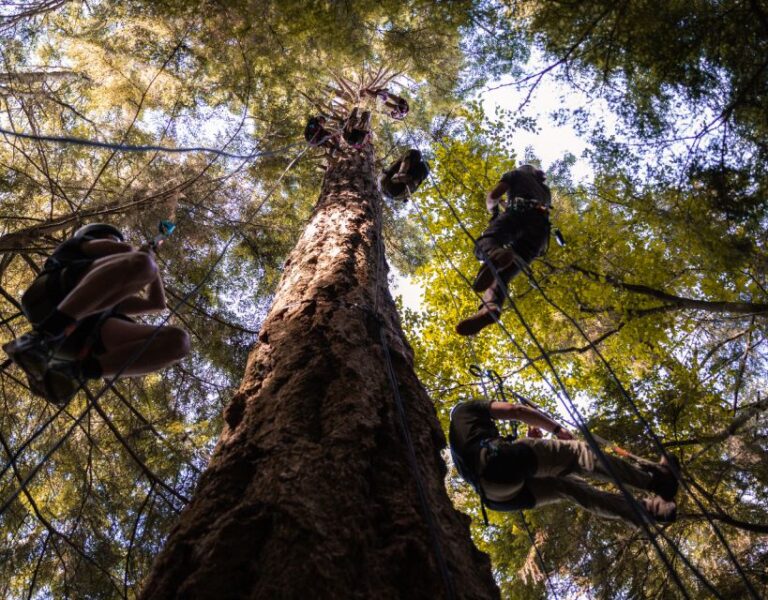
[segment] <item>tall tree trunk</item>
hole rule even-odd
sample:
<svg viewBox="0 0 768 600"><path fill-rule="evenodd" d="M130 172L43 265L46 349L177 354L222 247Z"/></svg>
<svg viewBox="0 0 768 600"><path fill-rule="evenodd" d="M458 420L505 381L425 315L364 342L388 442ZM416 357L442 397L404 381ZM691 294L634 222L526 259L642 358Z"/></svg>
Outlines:
<svg viewBox="0 0 768 600"><path fill-rule="evenodd" d="M444 487L445 467L439 451L446 444L431 402L414 372L412 351L405 340L387 284L387 263L381 255L381 200L376 186L372 147L333 160L312 218L288 260L257 347L251 352L241 388L225 412L226 425L207 472L202 476L197 491L168 540L144 586L143 598L250 598L385 599L449 597L438 557L443 556L456 598L498 598L488 559L470 541L467 518L453 509ZM435 527L430 529L400 426L379 329L382 322L418 463L418 472Z"/></svg>

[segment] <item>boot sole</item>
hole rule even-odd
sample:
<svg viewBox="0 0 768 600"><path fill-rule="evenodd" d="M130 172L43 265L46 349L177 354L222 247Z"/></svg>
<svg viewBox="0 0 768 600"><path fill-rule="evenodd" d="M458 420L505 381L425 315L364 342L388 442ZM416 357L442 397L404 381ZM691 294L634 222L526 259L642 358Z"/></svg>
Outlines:
<svg viewBox="0 0 768 600"><path fill-rule="evenodd" d="M45 372L47 365L47 360L28 360L29 356L27 354L28 349L18 348L14 340L5 344L2 348L11 360L24 371L28 378L38 380L42 378Z"/></svg>
<svg viewBox="0 0 768 600"><path fill-rule="evenodd" d="M460 322L456 327L457 334L464 336L474 335L478 333L486 327L496 322L500 317L500 313L488 312L487 315L476 317L471 317Z"/></svg>

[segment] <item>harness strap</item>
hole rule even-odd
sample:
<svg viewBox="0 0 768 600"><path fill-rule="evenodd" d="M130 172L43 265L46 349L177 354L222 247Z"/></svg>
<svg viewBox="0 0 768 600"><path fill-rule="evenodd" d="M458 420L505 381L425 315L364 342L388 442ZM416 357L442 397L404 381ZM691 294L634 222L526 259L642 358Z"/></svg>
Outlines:
<svg viewBox="0 0 768 600"><path fill-rule="evenodd" d="M510 200L508 209L524 209L531 208L543 212L547 214L551 211L551 207L538 199L532 198L515 197Z"/></svg>

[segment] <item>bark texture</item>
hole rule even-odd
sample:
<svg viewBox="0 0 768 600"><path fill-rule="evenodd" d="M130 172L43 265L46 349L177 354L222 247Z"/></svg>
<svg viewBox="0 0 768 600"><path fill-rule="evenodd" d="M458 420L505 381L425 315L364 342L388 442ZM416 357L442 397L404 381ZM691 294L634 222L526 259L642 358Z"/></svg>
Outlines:
<svg viewBox="0 0 768 600"><path fill-rule="evenodd" d="M453 508L444 488L445 466L439 453L446 443L431 402L414 373L412 351L404 338L395 306L388 290L386 261L381 254L381 201L376 184L372 147L333 160L312 218L289 259L256 348L251 353L241 388L225 412L226 425L209 467L156 562L144 588L142 599L187 598L439 599L449 597L437 560L437 545L445 559L456 598L499 598L487 557L475 548L469 536L469 519ZM437 531L438 545L431 537L402 435L379 332L383 324L417 457L419 472Z"/></svg>

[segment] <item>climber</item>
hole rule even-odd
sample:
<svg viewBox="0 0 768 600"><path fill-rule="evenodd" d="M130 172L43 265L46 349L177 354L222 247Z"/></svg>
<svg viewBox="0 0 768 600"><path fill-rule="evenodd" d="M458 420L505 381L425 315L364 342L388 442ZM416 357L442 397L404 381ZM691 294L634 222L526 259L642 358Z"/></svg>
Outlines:
<svg viewBox="0 0 768 600"><path fill-rule="evenodd" d="M416 149L411 149L382 173L379 179L382 191L386 196L394 200L400 200L407 201L408 197L419 187L429 174L429 165L423 160L421 152Z"/></svg>
<svg viewBox="0 0 768 600"><path fill-rule="evenodd" d="M188 334L181 329L170 326L157 327L134 322L129 316L159 312L166 308L164 288L151 247L134 248L124 241L122 233L111 224L93 223L77 229L72 238L59 245L45 263L43 269L22 297L22 308L34 330L4 345L3 350L27 373L32 390L58 404L64 403L79 389L70 382L116 375L131 376L143 375L173 364L188 354L190 347Z"/></svg>
<svg viewBox="0 0 768 600"><path fill-rule="evenodd" d="M450 414L449 443L454 463L460 475L477 490L485 506L498 511L510 511L537 507L565 500L572 501L589 511L606 518L621 519L635 525L641 525L641 520L623 495L603 491L588 484L581 476L612 482L615 475L623 484L655 494L638 502L648 514L643 517L646 521L671 522L676 519L676 504L674 500L678 486L676 476L666 461L635 466L629 462L609 455L603 455L610 465L611 474L585 442L574 440L573 435L551 418L528 406L503 402L474 401L458 403ZM528 437L517 441L500 436L494 420L514 420L529 424ZM552 434L557 439L542 439L542 429ZM676 457L669 456L675 470L679 468Z"/></svg>
<svg viewBox="0 0 768 600"><path fill-rule="evenodd" d="M551 208L551 193L545 182L545 173L531 165L522 166L504 174L498 184L487 194L486 205L492 216L489 225L476 242L475 256L483 262L472 286L476 292L485 292L481 306L475 314L463 320L457 325L456 330L460 335L473 335L498 320L506 293L506 285L517 273L545 251L550 231L549 212ZM506 210L500 214L500 207L503 203L502 196L506 193ZM494 269L499 277L494 277Z"/></svg>
<svg viewBox="0 0 768 600"><path fill-rule="evenodd" d="M331 156L334 156L339 148L338 144L336 143L334 134L327 130L325 127L327 120L324 116L309 117L304 133L305 139L310 146L315 147L327 147Z"/></svg>
<svg viewBox="0 0 768 600"><path fill-rule="evenodd" d="M389 116L397 120L403 120L407 115L409 111L409 106L407 101L401 97L391 93L386 88L371 88L363 90L363 93L374 97L383 101L385 107L390 108Z"/></svg>
<svg viewBox="0 0 768 600"><path fill-rule="evenodd" d="M354 107L344 126L343 136L345 141L351 146L355 148L361 148L369 138L370 134L370 127L371 115L370 111L365 111L358 117L358 107Z"/></svg>

